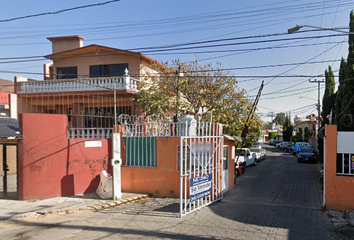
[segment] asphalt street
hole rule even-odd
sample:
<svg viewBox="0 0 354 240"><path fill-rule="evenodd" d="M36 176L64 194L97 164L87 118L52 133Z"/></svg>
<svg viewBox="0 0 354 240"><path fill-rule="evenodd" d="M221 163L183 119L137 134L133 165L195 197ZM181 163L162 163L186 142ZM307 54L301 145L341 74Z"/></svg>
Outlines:
<svg viewBox="0 0 354 240"><path fill-rule="evenodd" d="M235 189L231 191L220 201L182 218L178 214L179 206L178 199L166 198L152 198L97 212L82 212L70 214L61 214L26 218L0 224L0 239L52 239L192 239L322 239L337 239L332 235L333 225L322 209L322 186L320 180L319 165L313 164L297 163L296 157L265 144L267 158L256 166L248 167L243 175L238 177Z"/></svg>

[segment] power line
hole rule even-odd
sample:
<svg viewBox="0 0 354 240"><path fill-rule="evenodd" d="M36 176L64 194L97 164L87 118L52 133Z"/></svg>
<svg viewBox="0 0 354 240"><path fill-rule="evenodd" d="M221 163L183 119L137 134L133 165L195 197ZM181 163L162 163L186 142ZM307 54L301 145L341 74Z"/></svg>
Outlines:
<svg viewBox="0 0 354 240"><path fill-rule="evenodd" d="M0 23L4 22L8 22L18 20L30 18L42 16L47 15L52 15L59 14L65 12L91 7L100 6L120 1L121 0L110 0L112 1L107 1L102 3L98 3L94 4L84 5L76 7L68 8L60 10L48 12L40 13L29 15L24 16L5 19L0 20Z"/></svg>

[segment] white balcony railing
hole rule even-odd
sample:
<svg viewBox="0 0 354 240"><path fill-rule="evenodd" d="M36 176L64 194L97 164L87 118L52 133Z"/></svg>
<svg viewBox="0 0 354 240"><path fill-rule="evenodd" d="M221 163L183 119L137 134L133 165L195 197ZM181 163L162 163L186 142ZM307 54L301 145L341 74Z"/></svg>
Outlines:
<svg viewBox="0 0 354 240"><path fill-rule="evenodd" d="M88 78L71 79L49 80L42 81L20 82L17 83L17 93L21 94L26 93L47 93L70 92L98 91L110 91L114 90L121 91L123 90L137 92L138 88L137 84L138 80L130 77L129 75L125 75L120 77L110 77Z"/></svg>

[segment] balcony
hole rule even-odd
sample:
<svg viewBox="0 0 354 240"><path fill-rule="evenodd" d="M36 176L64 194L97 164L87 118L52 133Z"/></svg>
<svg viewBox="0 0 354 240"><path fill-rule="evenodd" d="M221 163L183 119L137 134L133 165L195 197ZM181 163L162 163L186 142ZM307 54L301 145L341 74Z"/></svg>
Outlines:
<svg viewBox="0 0 354 240"><path fill-rule="evenodd" d="M124 76L116 77L109 77L89 78L67 79L54 80L36 81L30 81L24 80L16 82L17 94L29 94L52 93L75 92L102 91L110 91L114 90L119 91L125 91L138 92L138 86L137 84L139 80L130 77L129 75L125 74Z"/></svg>

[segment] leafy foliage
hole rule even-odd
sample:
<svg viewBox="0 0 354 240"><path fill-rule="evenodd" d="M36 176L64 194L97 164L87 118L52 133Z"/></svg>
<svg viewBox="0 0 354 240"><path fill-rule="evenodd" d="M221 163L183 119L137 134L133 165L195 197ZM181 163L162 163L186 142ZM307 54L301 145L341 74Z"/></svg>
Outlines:
<svg viewBox="0 0 354 240"><path fill-rule="evenodd" d="M292 135L293 127L291 123L291 118L290 114L291 113L287 114L284 121L283 130L283 137L284 141L290 141L290 139Z"/></svg>
<svg viewBox="0 0 354 240"><path fill-rule="evenodd" d="M343 131L354 131L354 125L353 121L354 113L354 35L349 33L349 39L348 41L349 45L347 61L343 59L342 60L339 73L339 79L340 83L335 103L336 103L335 108L335 122L338 126L338 130ZM354 14L351 10L350 16L349 31L354 33Z"/></svg>
<svg viewBox="0 0 354 240"><path fill-rule="evenodd" d="M279 125L284 125L286 115L284 114L286 113L277 113L274 119L273 118L273 123L275 123Z"/></svg>
<svg viewBox="0 0 354 240"><path fill-rule="evenodd" d="M238 87L236 78L228 76L227 72L223 71L220 64L215 67L210 64L203 64L198 60L188 63L177 61L172 62L175 67L168 67L160 65L154 66L159 74L151 74L147 76L147 80L139 83L140 91L136 94L133 97L140 109L148 115L155 114L162 116L165 118L172 118L177 112L179 116L187 114L197 116L200 121L209 121L212 115L213 122L223 123L224 134L240 136L248 115L252 107L252 102L243 96L245 92ZM247 141L256 141L261 133L263 124L259 117L255 114L250 123L249 127L250 131L247 137Z"/></svg>
<svg viewBox="0 0 354 240"><path fill-rule="evenodd" d="M269 139L275 139L277 135L277 132L269 132Z"/></svg>
<svg viewBox="0 0 354 240"><path fill-rule="evenodd" d="M335 92L334 94L335 87L335 83L333 71L332 70L330 65L327 72L327 69L325 72L325 91L323 96L322 113L321 112L322 118L322 126L329 123L329 119L326 117L332 112L330 111L334 108L335 100Z"/></svg>

